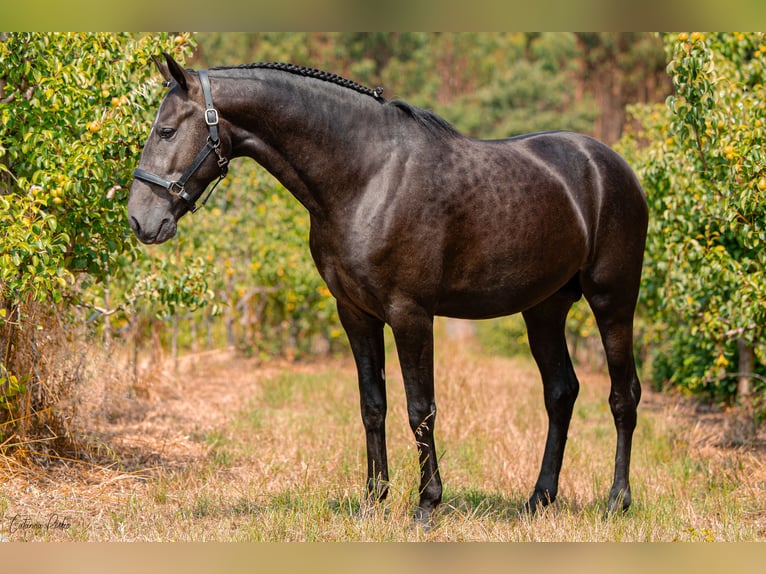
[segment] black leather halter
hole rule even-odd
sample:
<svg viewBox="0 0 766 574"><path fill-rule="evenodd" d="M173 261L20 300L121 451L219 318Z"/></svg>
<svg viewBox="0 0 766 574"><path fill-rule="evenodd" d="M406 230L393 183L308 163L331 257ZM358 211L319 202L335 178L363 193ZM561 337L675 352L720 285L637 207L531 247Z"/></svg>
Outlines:
<svg viewBox="0 0 766 574"><path fill-rule="evenodd" d="M221 174L202 202L203 207L217 185L225 178L228 168L228 160L221 152L220 147L221 143L218 132L219 116L213 104L209 79L206 69L198 72L205 102L204 117L209 133L205 146L199 152L190 166L186 169L178 180L172 181L168 180L139 168L134 169L133 173L134 177L147 183L158 185L168 190L172 197L176 197L185 202L192 213L197 211L196 198L192 198L185 190L185 185L192 176L200 167L211 153L215 153L219 157L217 161Z"/></svg>

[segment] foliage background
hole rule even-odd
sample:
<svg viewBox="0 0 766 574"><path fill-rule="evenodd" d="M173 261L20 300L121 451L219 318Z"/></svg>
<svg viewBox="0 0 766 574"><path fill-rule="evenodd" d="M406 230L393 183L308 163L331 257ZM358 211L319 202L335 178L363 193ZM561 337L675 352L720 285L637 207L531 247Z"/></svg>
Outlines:
<svg viewBox="0 0 766 574"><path fill-rule="evenodd" d="M643 285L643 304L654 323L651 340L654 362L651 374L655 383L674 385L728 402L738 395L755 394L760 409L766 384L766 347L763 342L766 323L766 283L764 274L766 230L766 95L764 86L766 39L762 33L683 33L665 36L665 49L675 93L662 105L631 107L636 122L623 141L625 153L635 165L647 191L652 212Z"/></svg>
<svg viewBox="0 0 766 574"><path fill-rule="evenodd" d="M147 123L159 101L158 82L150 67L151 57L159 49L173 52L181 59L192 50L191 35L69 34L11 33L0 36L0 223L0 342L3 353L0 372L0 444L16 444L30 428L48 428L55 438L66 417L57 408L79 376L79 361L55 365L51 358L66 351L77 335L88 335L89 314L112 284L120 283L120 308L133 318L142 306L141 295L149 293L162 302L173 301L174 294L162 285L153 284L143 270L164 265L140 251L127 231L125 206L132 168L138 159ZM110 333L91 332L97 339ZM193 293L183 301L193 302Z"/></svg>
<svg viewBox="0 0 766 574"><path fill-rule="evenodd" d="M19 444L35 429L67 435L64 398L83 376L81 356L101 349L140 382L140 363L226 345L262 357L296 357L346 348L333 303L308 254L308 216L288 192L251 161L234 162L230 176L202 213L184 219L173 243L139 249L124 219L128 186L150 123L163 93L150 57L166 49L193 67L279 60L330 70L437 112L463 132L476 137L501 137L544 129L570 129L589 133L619 148L636 168L646 187L652 213L640 313L637 322L637 349L646 378L660 388L669 385L725 402L736 399L742 354L752 353L751 393L762 398L764 369L763 202L763 37L757 34L659 35L636 33L261 33L245 34L2 34L0 38L0 235L0 446ZM600 343L587 304L575 306L567 329L576 358L600 365ZM478 336L489 351L525 349L523 321L514 317L478 325Z"/></svg>

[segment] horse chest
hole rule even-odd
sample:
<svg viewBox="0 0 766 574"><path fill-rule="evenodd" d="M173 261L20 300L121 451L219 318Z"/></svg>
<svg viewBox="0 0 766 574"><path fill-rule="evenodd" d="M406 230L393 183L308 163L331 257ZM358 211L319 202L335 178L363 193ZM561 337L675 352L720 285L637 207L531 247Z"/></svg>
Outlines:
<svg viewBox="0 0 766 574"><path fill-rule="evenodd" d="M360 248L354 249L338 232L326 231L320 226L312 225L310 236L310 247L313 258L320 274L335 298L342 301L351 301L358 307L375 316L383 316L383 306L373 271L368 259L363 254Z"/></svg>

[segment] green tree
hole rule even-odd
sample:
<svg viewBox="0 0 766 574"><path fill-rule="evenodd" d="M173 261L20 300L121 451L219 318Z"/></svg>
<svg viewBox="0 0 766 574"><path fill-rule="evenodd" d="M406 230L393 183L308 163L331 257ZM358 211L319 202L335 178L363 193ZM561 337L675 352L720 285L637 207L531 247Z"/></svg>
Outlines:
<svg viewBox="0 0 766 574"><path fill-rule="evenodd" d="M586 33L574 33L579 55L576 60L578 87L591 94L597 104L598 112L593 128L593 136L611 144L619 139L626 121L625 107L630 103L662 101L670 92L670 80L665 71L666 60L661 39L655 34L632 32L606 32Z"/></svg>
<svg viewBox="0 0 766 574"><path fill-rule="evenodd" d="M18 430L19 420L29 422L35 411L46 411L45 394L57 395L41 369L47 327L63 302L72 305L88 301L90 284L102 283L121 273L132 275L134 268L125 264L138 256L128 229L124 207L132 168L137 164L150 112L156 108L161 92L152 87L158 83L150 57L164 49L182 58L192 47L190 35L170 35L11 33L0 36L0 344L0 438Z"/></svg>
<svg viewBox="0 0 766 574"><path fill-rule="evenodd" d="M766 274L766 93L764 86L766 39L762 33L723 33L719 34L683 33L666 36L665 43L675 93L667 101L667 107L633 107L632 112L642 126L623 141L627 154L632 158L647 191L651 212L642 300L654 325L657 346L653 363L655 381L670 383L726 401L754 393L761 402L766 390Z"/></svg>

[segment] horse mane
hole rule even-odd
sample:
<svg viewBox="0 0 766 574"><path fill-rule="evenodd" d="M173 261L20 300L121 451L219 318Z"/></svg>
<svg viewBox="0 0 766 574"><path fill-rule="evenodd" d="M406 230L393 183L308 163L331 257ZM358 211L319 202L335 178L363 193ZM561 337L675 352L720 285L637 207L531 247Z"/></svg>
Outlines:
<svg viewBox="0 0 766 574"><path fill-rule="evenodd" d="M413 105L403 100L396 99L386 103L403 111L420 125L433 132L441 133L447 135L460 135L458 131L446 120L431 111Z"/></svg>
<svg viewBox="0 0 766 574"><path fill-rule="evenodd" d="M382 97L383 87L372 89L333 73L305 66L279 62L259 62L234 66L211 67L210 70L237 70L268 69L281 71L297 75L326 81L371 97L382 104L391 106L401 110L420 125L430 131L440 132L451 135L459 135L458 131L448 122L432 112L413 105L403 100L398 99L387 101Z"/></svg>
<svg viewBox="0 0 766 574"><path fill-rule="evenodd" d="M288 63L276 62L261 62L235 66L217 67L209 68L212 70L230 70L269 69L281 71L301 76L313 78L332 83L372 97L381 103L385 103L386 100L382 97L383 89L382 87L371 89L351 80L342 77L336 74L313 68Z"/></svg>

